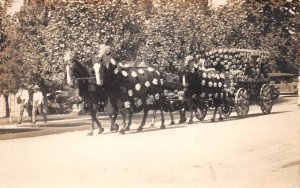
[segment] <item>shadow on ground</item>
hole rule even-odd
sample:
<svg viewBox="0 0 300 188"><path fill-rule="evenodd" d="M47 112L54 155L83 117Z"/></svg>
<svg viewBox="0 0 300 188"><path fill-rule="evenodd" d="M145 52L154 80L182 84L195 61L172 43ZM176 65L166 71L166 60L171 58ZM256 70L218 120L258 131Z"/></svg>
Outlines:
<svg viewBox="0 0 300 188"><path fill-rule="evenodd" d="M41 130L42 129L32 128L1 128L0 130L0 134L6 134L19 133L28 132Z"/></svg>

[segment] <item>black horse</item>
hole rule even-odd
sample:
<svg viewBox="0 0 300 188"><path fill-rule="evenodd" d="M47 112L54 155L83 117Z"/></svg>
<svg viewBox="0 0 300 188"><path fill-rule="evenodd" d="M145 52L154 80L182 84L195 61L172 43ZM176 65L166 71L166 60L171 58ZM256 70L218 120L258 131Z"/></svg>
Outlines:
<svg viewBox="0 0 300 188"><path fill-rule="evenodd" d="M97 113L99 109L99 105L102 104L107 104L108 98L108 93L105 89L105 88L97 85L96 82L94 74L93 69L84 64L79 62L79 60L75 57L73 57L72 62L71 64L67 65L67 71L68 81L70 85L74 85L74 81L77 86L79 90L79 95L85 103L90 112L92 120L92 123L90 131L89 130L88 135L93 135L93 131L95 127L94 124L96 123L99 129L98 133L101 134L104 130L104 128L102 127L100 122L97 117ZM113 131L117 131L118 130L118 126L114 124L112 124L111 129Z"/></svg>
<svg viewBox="0 0 300 188"><path fill-rule="evenodd" d="M164 101L163 92L163 88L161 87L160 72L152 68L125 68L119 64L109 61L101 64L100 63L96 66L94 68L96 75L97 84L103 87L109 91L109 96L113 99L119 99L121 107L125 110L124 114L129 114L129 118L128 123L124 123L122 128L120 132L123 133L130 129L131 123L132 113L134 112L143 111L144 115L141 123L137 130L138 131L142 131L146 121L149 110L161 110L161 124L160 128L165 128L163 110L164 107L162 101Z"/></svg>

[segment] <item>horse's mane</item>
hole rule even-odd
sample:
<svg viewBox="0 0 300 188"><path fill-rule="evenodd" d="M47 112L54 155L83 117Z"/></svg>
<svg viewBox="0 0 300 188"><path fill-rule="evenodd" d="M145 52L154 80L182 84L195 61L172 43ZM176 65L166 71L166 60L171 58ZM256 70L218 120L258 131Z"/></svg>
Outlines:
<svg viewBox="0 0 300 188"><path fill-rule="evenodd" d="M73 67L74 71L73 69L73 72L78 74L79 73L83 74L87 77L90 76L89 73L89 67L86 65L82 63L75 58L74 57L73 62L75 65ZM80 75L76 75L74 76L78 76Z"/></svg>

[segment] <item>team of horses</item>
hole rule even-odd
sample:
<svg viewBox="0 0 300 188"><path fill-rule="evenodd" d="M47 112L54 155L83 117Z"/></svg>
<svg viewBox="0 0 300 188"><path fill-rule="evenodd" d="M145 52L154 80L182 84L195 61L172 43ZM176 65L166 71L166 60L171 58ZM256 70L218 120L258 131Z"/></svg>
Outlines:
<svg viewBox="0 0 300 188"><path fill-rule="evenodd" d="M97 117L99 105L104 104L104 105L111 104L112 110L109 114L111 125L110 130L122 133L123 134L130 129L133 113L139 112L143 111L143 117L137 131L142 131L147 119L149 110L160 111L161 117L161 129L165 129L165 123L164 112L169 112L171 117L171 124L175 124L174 120L173 111L180 111L180 118L179 123L186 123L185 111L189 109L190 115L189 124L192 124L194 115L200 120L204 119L207 110L205 107L207 98L212 99L215 109L212 121L215 121L216 113L219 112L219 119L222 120L221 104L223 99L226 94L224 91L224 77L219 75L208 75L199 69L193 61L187 61L185 66L169 71L163 68L143 67L127 67L124 64L116 62L109 53L101 54L99 60L82 63L74 54L67 65L67 78L70 85L77 85L80 96L89 108L92 120L91 128L87 135L92 135L95 128L95 122L99 129L99 134L105 131ZM118 114L121 114L123 118L123 125L121 130L116 122ZM172 99L169 95L173 93L178 94L176 99Z"/></svg>

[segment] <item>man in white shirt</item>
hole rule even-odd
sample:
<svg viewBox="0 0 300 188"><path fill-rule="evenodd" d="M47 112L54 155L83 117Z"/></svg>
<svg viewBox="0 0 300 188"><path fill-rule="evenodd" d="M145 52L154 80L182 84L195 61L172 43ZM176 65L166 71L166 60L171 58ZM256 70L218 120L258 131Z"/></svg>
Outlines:
<svg viewBox="0 0 300 188"><path fill-rule="evenodd" d="M17 124L21 124L22 123L23 113L26 108L27 112L29 112L29 93L25 86L23 85L21 85L19 90L18 91L16 95L17 99L18 100L22 103L20 103L21 107L20 105L20 111L18 120Z"/></svg>
<svg viewBox="0 0 300 188"><path fill-rule="evenodd" d="M35 124L36 122L36 111L38 110L41 115L43 116L44 122L45 123L47 122L47 118L43 111L42 102L43 104L43 95L41 91L40 90L39 86L35 85L34 88L33 100L32 117L32 124Z"/></svg>

